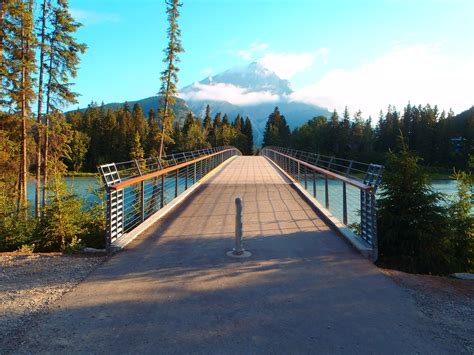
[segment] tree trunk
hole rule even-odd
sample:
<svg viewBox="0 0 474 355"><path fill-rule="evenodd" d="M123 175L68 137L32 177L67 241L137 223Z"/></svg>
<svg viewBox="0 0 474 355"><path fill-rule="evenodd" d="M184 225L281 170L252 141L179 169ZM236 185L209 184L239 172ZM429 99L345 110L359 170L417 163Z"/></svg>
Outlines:
<svg viewBox="0 0 474 355"><path fill-rule="evenodd" d="M49 77L47 87L46 113L45 122L44 136L43 155L43 204L42 202L43 209L43 213L45 209L47 201L47 193L48 171L48 160L49 138L49 119L50 109L51 89L52 73L51 73L53 62L53 52L54 42L51 42L51 48L49 68L50 74L49 72Z"/></svg>
<svg viewBox="0 0 474 355"><path fill-rule="evenodd" d="M0 28L3 28L3 24L4 16L6 11L5 6L5 0L0 0ZM3 49L4 45L3 42L3 38L0 38L0 67L3 67ZM0 82L0 101L3 101L3 83L1 79Z"/></svg>
<svg viewBox="0 0 474 355"><path fill-rule="evenodd" d="M161 159L164 152L164 143L165 127L166 119L168 115L169 102L169 98L170 94L169 93L171 78L171 72L170 68L172 63L173 58L172 60L171 58L168 67L167 89L166 91L165 98L163 114L162 123L162 132L160 146L159 155L159 159L161 163Z"/></svg>
<svg viewBox="0 0 474 355"><path fill-rule="evenodd" d="M18 206L17 204L18 211L23 217L25 220L27 217L27 157L26 150L27 130L26 123L28 111L27 106L26 75L27 77L27 59L29 48L29 39L26 34L25 27L25 14L22 14L21 25L21 59L22 63L21 72L21 87L20 91L21 99L21 140L20 161L18 185Z"/></svg>
<svg viewBox="0 0 474 355"><path fill-rule="evenodd" d="M42 20L41 37L40 56L39 71L38 94L38 103L37 122L36 145L36 174L35 178L36 182L35 189L35 214L38 219L41 214L40 201L41 179L41 147L42 125L42 109L43 87L44 62L45 42L46 18L47 0L44 0L42 8Z"/></svg>

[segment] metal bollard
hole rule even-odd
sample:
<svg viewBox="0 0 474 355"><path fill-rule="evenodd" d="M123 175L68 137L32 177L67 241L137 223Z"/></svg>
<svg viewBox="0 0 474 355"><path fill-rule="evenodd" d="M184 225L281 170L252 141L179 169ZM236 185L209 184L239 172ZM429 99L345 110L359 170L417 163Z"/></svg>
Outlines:
<svg viewBox="0 0 474 355"><path fill-rule="evenodd" d="M245 251L242 247L242 201L240 197L235 198L236 210L235 232L235 247L233 251L235 256L236 255L240 255Z"/></svg>
<svg viewBox="0 0 474 355"><path fill-rule="evenodd" d="M242 201L240 197L235 198L236 209L235 232L235 246L232 251L227 252L227 255L234 258L245 258L251 256L251 253L243 248L243 235L242 228L243 230L242 221Z"/></svg>

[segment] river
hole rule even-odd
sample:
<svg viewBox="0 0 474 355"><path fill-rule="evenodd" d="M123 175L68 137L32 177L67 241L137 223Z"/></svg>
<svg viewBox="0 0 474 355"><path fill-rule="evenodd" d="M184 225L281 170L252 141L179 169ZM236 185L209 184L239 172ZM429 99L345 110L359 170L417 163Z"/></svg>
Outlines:
<svg viewBox="0 0 474 355"><path fill-rule="evenodd" d="M98 187L98 179L94 177L65 177L64 179L68 187L78 195L84 197L86 201L91 202L95 201L96 197L90 191ZM438 180L433 182L433 186L434 190L445 194L452 197L456 192L457 188L457 183L453 180ZM338 187L339 183L335 182L330 183L330 205L333 200L335 204L339 200L342 193L342 189ZM28 183L28 199L32 204L34 200L34 190L35 188L33 180ZM322 179L318 184L317 191L320 197L324 200L324 187ZM349 198L349 203L351 202L351 198L357 198L353 195L358 195L357 191L348 190Z"/></svg>

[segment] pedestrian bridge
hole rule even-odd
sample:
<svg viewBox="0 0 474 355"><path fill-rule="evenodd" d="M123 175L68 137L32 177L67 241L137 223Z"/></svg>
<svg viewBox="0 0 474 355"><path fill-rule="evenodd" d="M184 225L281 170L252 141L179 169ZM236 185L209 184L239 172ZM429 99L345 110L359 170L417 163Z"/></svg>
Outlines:
<svg viewBox="0 0 474 355"><path fill-rule="evenodd" d="M268 232L273 228L282 229L300 227L304 225L316 227L312 217L299 215L295 211L296 206L305 206L313 211L313 215L318 216L319 223L340 233L360 251L374 261L377 257L376 210L375 194L383 172L382 166L274 147L263 148L260 156L242 157L239 151L231 146L176 154L158 159L154 158L138 161L107 164L99 167L107 193L107 250L122 247L188 198L193 201L212 191L206 199L213 202L206 207L206 213L214 222L207 228L214 228L216 233L223 233L222 227L232 230L236 227L234 201L239 196L244 202L244 233L264 228ZM287 197L291 193L293 203L289 207ZM227 220L222 220L222 211L226 211ZM222 196L230 197L225 201L221 201ZM195 192L200 192L195 196L191 197Z"/></svg>
<svg viewBox="0 0 474 355"><path fill-rule="evenodd" d="M347 229L369 250L377 247L373 227L375 189L382 170L378 165L364 165L364 173L355 163L276 148L263 149L261 156L241 156L236 149L227 147L210 151L188 153L163 159L111 164L100 167L108 193L108 248L125 246L123 250L110 258L73 291L64 296L57 306L26 336L22 348L24 352L83 353L183 353L214 354L373 353L449 353L441 338L432 332L430 320L419 311L413 299L354 248ZM247 258L230 258L225 254L233 247L236 197L242 197L244 247L253 254ZM358 227L348 226L357 219ZM358 213L351 213L357 204Z"/></svg>

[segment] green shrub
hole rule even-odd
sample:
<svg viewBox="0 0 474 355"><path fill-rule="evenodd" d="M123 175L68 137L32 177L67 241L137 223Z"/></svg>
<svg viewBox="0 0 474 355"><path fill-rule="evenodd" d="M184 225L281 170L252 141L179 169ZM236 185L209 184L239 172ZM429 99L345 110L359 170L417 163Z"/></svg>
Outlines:
<svg viewBox="0 0 474 355"><path fill-rule="evenodd" d="M24 219L18 217L15 206L15 201L11 198L2 192L0 192L0 251L15 251L23 245L28 244L31 242L33 232L36 226L36 220L31 218L25 221Z"/></svg>
<svg viewBox="0 0 474 355"><path fill-rule="evenodd" d="M455 172L454 177L458 183L458 189L457 194L449 206L449 214L452 232L451 241L452 256L451 260L453 272L474 271L474 217L471 211L473 194L472 192L473 182L471 175L465 172Z"/></svg>
<svg viewBox="0 0 474 355"><path fill-rule="evenodd" d="M84 232L84 224L85 214L82 210L83 201L73 193L67 191L66 185L62 180L60 176L54 176L48 187L51 193L46 209L36 230L34 241L38 251L70 251L78 247L81 242L80 238Z"/></svg>
<svg viewBox="0 0 474 355"><path fill-rule="evenodd" d="M382 191L379 203L378 224L379 246L379 264L411 272L444 274L450 271L451 251L450 238L451 234L448 211L444 206L442 195L432 191L428 175L418 163L419 158L408 150L407 146L402 140L399 153L388 152L386 167L382 184Z"/></svg>

